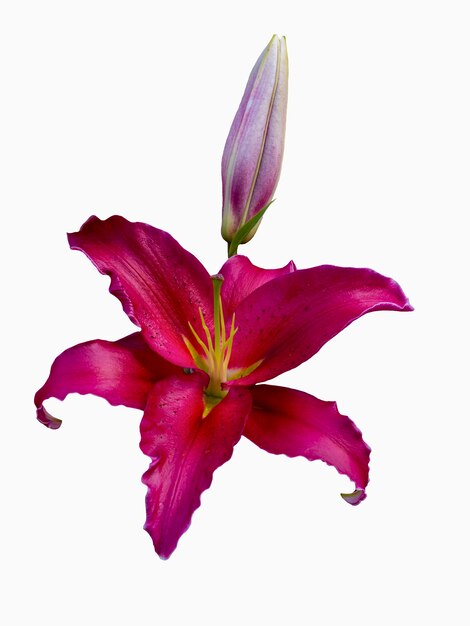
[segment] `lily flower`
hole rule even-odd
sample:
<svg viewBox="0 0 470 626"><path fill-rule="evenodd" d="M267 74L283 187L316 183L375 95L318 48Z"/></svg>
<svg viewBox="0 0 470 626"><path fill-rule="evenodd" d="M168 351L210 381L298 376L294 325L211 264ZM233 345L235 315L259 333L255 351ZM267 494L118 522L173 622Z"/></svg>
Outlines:
<svg viewBox="0 0 470 626"><path fill-rule="evenodd" d="M328 266L297 270L292 261L282 268L267 270L255 266L244 256L229 257L218 273L211 277L201 263L165 232L143 223L131 223L118 215L103 221L93 216L75 233L69 235L70 248L83 251L101 273L110 276L110 292L119 299L126 314L141 330L116 342L96 340L78 344L57 356L45 385L35 395L38 420L53 430L60 426L60 420L50 415L42 404L51 396L63 400L69 393L94 394L114 404L143 409L140 447L152 460L142 479L147 488L145 526L160 557L168 558L189 526L193 512L199 507L201 493L210 486L214 470L230 459L234 446L243 435L267 452L322 460L355 482L355 492L342 496L354 506L364 499L368 476L369 448L351 419L339 413L335 402L325 402L303 392L264 382L303 363L350 323L367 313L380 310L408 311L412 309L398 283L371 270Z"/></svg>
<svg viewBox="0 0 470 626"><path fill-rule="evenodd" d="M283 155L286 123L288 84L288 61L285 37L274 35L258 59L249 77L244 94L233 122L226 142L222 158L222 179L223 197L222 220L222 237L233 246L229 256L235 253L238 244L248 242L256 232L262 215L272 199L280 176Z"/></svg>

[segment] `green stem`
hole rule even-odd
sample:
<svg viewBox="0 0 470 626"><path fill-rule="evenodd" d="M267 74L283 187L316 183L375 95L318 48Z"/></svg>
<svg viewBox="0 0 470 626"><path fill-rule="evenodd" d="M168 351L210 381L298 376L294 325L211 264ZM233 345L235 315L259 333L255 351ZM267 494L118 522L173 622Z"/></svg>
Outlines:
<svg viewBox="0 0 470 626"><path fill-rule="evenodd" d="M237 254L238 246L239 245L234 242L236 241L233 241L228 243L228 258L229 258Z"/></svg>

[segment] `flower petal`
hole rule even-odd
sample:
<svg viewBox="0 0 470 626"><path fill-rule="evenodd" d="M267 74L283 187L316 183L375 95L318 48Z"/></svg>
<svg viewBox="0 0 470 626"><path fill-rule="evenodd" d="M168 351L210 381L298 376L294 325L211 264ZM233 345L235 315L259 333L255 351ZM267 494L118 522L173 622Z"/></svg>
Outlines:
<svg viewBox="0 0 470 626"><path fill-rule="evenodd" d="M52 365L50 374L45 384L35 395L38 420L49 428L58 429L62 421L50 415L43 406L44 400L53 397L63 401L69 393L92 394L103 398L113 405L122 405L133 408L144 409L148 395L157 380L176 373L180 369L167 362L151 350L144 341L140 333L135 333L115 342L96 340L83 343L66 350L56 358Z"/></svg>
<svg viewBox="0 0 470 626"><path fill-rule="evenodd" d="M352 494L342 494L343 498L353 505L357 504L365 498L365 488L368 482L370 449L362 438L361 433L349 418L339 413L335 402L325 402L305 393L287 388L268 385L260 385L252 388L253 406L245 428L244 435L261 448L273 454L284 454L290 457L302 456L311 461L319 459L336 468L339 473L346 474L356 485L356 491Z"/></svg>
<svg viewBox="0 0 470 626"><path fill-rule="evenodd" d="M230 390L228 394L206 417L202 418L204 406L203 397L204 379L196 373L191 375L168 378L156 384L150 396L141 425L141 450L153 460L141 479L148 488L146 499L147 519L144 527L152 538L156 552L164 559L168 558L174 550L181 535L188 529L194 510L200 506L200 494L211 485L213 472L231 457L234 446L241 436L251 405L251 394L243 388Z"/></svg>
<svg viewBox="0 0 470 626"><path fill-rule="evenodd" d="M221 293L223 304L225 317L229 321L235 309L248 295L261 286L279 276L292 273L297 270L292 260L285 267L274 269L264 269L253 265L247 257L241 255L237 255L228 259L222 267L219 273L224 276Z"/></svg>
<svg viewBox="0 0 470 626"><path fill-rule="evenodd" d="M209 327L213 324L212 299L212 285L209 274L196 258L184 249L167 233L143 223L132 223L117 215L103 221L93 215L82 227L79 232L68 235L71 248L83 251L90 259L100 272L111 277L110 291L120 300L125 311L133 322L141 327L145 340L156 352L169 361L183 367L191 367L193 363L182 337L190 334L188 322L202 334L199 312L200 307Z"/></svg>
<svg viewBox="0 0 470 626"><path fill-rule="evenodd" d="M230 365L231 370L241 370L261 360L261 364L248 376L234 380L230 384L248 385L270 379L297 366L311 357L327 342L352 322L366 313L379 310L411 311L412 308L402 290L396 282L369 269L344 268L326 265L295 272L275 279L262 286L241 302L235 313L238 331L235 337Z"/></svg>

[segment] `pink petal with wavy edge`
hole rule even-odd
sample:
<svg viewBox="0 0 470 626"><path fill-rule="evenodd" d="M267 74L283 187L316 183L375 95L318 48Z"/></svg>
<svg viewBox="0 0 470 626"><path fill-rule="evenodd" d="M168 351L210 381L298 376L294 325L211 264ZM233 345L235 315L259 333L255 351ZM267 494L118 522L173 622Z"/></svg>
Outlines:
<svg viewBox="0 0 470 626"><path fill-rule="evenodd" d="M412 308L400 287L396 282L369 269L344 268L325 265L292 273L272 280L253 292L243 301L235 311L237 331L234 341L230 367L235 370L245 368L261 359L262 363L249 376L233 381L229 384L244 385L265 381L296 367L316 353L321 347L356 319L369 312L381 310L410 311Z"/></svg>
<svg viewBox="0 0 470 626"><path fill-rule="evenodd" d="M50 374L45 384L36 394L34 399L37 409L37 419L49 428L56 429L60 427L62 421L49 414L43 406L45 400L52 397L62 400L70 393L91 394L104 398L112 405L123 405L131 408L144 409L149 392L160 378L174 374L181 370L160 357L147 346L140 333L136 333L114 342L99 340L89 341L75 346L66 350L56 358L52 365Z"/></svg>
<svg viewBox="0 0 470 626"><path fill-rule="evenodd" d="M167 233L143 223L132 223L117 215L102 221L93 215L82 227L79 232L68 235L71 248L83 251L100 272L111 277L110 292L119 298L125 311L133 322L141 327L144 337L149 346L168 361L183 367L192 367L193 363L181 335L191 336L188 321L203 335L198 309L202 310L207 324L211 329L213 322L212 286L209 274L197 259L183 248Z"/></svg>
<svg viewBox="0 0 470 626"><path fill-rule="evenodd" d="M221 291L225 317L229 324L233 312L240 303L255 290L264 284L280 276L294 272L296 269L294 262L290 261L286 266L274 269L264 269L253 265L247 257L241 255L237 255L228 259L221 268L219 273L224 276L224 280Z"/></svg>
<svg viewBox="0 0 470 626"><path fill-rule="evenodd" d="M252 388L253 406L245 427L244 435L261 448L273 454L284 454L290 457L302 456L311 461L319 459L335 467L337 471L348 476L356 485L356 491L352 494L341 494L353 506L365 498L365 488L368 482L370 447L363 441L361 433L349 418L339 413L335 402L325 402L303 392L287 388L268 385L260 385Z"/></svg>
<svg viewBox="0 0 470 626"><path fill-rule="evenodd" d="M203 419L203 378L197 374L184 376L168 378L156 384L150 396L141 425L141 450L153 460L141 479L148 488L146 499L147 519L144 527L152 538L156 552L164 559L168 558L174 550L182 534L188 529L193 512L200 506L201 493L211 485L213 472L231 458L234 446L240 438L251 406L251 395L246 389L234 389Z"/></svg>

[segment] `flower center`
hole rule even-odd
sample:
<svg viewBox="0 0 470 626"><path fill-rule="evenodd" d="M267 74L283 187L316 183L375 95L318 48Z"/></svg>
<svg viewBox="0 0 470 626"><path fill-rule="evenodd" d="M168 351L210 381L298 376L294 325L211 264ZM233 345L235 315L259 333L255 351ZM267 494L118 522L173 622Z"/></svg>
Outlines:
<svg viewBox="0 0 470 626"><path fill-rule="evenodd" d="M234 336L238 330L235 326L235 312L232 316L230 331L227 337L221 297L221 287L224 279L220 273L211 277L213 285L214 303L214 334L213 338L206 323L201 309L199 307L199 313L205 337L201 339L189 321L188 325L194 338L194 342L183 336L184 341L197 367L207 373L209 377L209 382L204 393L204 401L205 405L203 417L206 417L209 413L227 394L227 390L222 389L222 384L228 381L228 367L232 350ZM196 346L202 348L202 355Z"/></svg>

